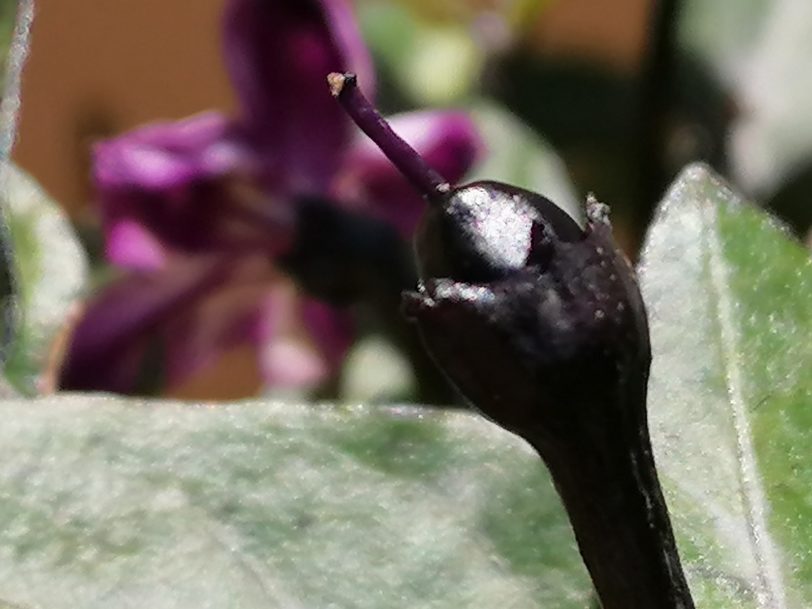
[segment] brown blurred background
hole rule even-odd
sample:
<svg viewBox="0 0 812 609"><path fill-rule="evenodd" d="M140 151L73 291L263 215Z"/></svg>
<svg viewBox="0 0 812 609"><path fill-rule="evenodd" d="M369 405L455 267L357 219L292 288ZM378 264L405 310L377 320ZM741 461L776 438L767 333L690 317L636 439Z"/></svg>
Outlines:
<svg viewBox="0 0 812 609"><path fill-rule="evenodd" d="M30 54L23 81L20 129L14 155L17 162L36 177L45 188L73 214L83 210L89 197L87 180L89 144L96 138L126 130L146 121L178 118L211 108L231 109L233 100L220 55L219 18L224 0L197 0L193 3L162 0L71 0L38 0Z"/></svg>

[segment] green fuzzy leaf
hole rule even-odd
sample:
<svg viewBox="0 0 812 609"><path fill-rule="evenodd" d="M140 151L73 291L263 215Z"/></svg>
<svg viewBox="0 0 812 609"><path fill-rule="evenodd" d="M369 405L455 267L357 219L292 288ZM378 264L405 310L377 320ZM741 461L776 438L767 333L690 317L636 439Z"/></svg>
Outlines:
<svg viewBox="0 0 812 609"><path fill-rule="evenodd" d="M73 233L70 223L58 207L29 177L12 165L6 165L2 170L0 200L8 226L11 240L10 247L4 250L10 257L4 261L5 295L3 304L4 338L10 342L7 346L2 379L20 391L31 394L36 392L55 336L64 325L86 283L87 266L84 254Z"/></svg>
<svg viewBox="0 0 812 609"><path fill-rule="evenodd" d="M137 607L333 608L500 607L584 609L591 589L564 514L540 460L525 443L473 414L409 408L315 407L251 403L212 407L175 404L142 404L101 397L67 396L0 404L0 519L0 598L16 605L55 609Z"/></svg>
<svg viewBox="0 0 812 609"><path fill-rule="evenodd" d="M650 387L649 413L655 451L685 565L699 608L801 609L812 605L812 471L809 467L809 448L812 444L812 265L808 253L763 212L741 201L721 180L700 165L688 168L669 191L646 241L640 281L649 310L654 358Z"/></svg>

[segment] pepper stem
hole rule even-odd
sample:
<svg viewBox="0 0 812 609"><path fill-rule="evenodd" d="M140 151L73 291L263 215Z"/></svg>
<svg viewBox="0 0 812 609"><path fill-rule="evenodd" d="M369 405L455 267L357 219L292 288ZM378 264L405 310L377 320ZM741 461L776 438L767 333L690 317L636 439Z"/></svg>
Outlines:
<svg viewBox="0 0 812 609"><path fill-rule="evenodd" d="M438 172L431 168L421 156L408 143L395 133L383 117L357 87L357 76L352 73L333 73L328 74L327 79L332 93L355 124L370 138L401 173L430 203L438 203L444 200L451 189L450 185Z"/></svg>

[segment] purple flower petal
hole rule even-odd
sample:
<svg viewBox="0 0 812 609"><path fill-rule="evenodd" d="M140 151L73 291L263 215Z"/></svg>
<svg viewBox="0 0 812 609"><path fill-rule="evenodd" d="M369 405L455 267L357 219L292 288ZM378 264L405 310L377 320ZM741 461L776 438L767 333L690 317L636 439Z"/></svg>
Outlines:
<svg viewBox="0 0 812 609"><path fill-rule="evenodd" d="M180 316L222 283L228 268L220 261L209 258L176 262L163 273L134 273L112 284L91 302L72 333L61 372L59 384L62 390L94 390L128 393L138 390L149 364L146 358L159 356L162 347L161 338L171 320Z"/></svg>
<svg viewBox="0 0 812 609"><path fill-rule="evenodd" d="M198 303L168 325L165 333L167 346L166 351L167 379L170 386L174 386L213 363L227 350L241 344L256 345L258 318L264 314L264 305L269 294L277 290L279 285L284 285L288 282L273 266L271 261L261 256L244 256L229 263L228 279Z"/></svg>
<svg viewBox="0 0 812 609"><path fill-rule="evenodd" d="M277 185L283 183L288 191L318 192L323 190L337 168L350 133L348 121L324 83L329 72L352 70L360 73L367 90L373 86L371 62L347 3L343 0L230 0L225 19L225 49L226 63L241 102L246 130L256 137L262 150L268 179Z"/></svg>
<svg viewBox="0 0 812 609"><path fill-rule="evenodd" d="M334 190L340 199L346 201L346 205L357 207L386 220L394 224L405 238L411 237L424 208L422 197L415 190L370 140L361 134L357 139L334 183ZM430 165L452 184L456 183L468 172L482 152L482 144L475 125L465 113L447 111L443 112L413 112L393 116L388 119L393 129L420 153Z"/></svg>
<svg viewBox="0 0 812 609"><path fill-rule="evenodd" d="M99 144L94 149L94 176L106 231L106 253L110 261L122 267L144 270L159 268L168 254L173 252L204 253L219 249L246 251L259 248L268 253L278 253L287 249L292 233L292 210L266 193L259 192L250 186L258 165L255 153L245 142L233 124L217 114L210 113L171 123L152 124Z"/></svg>
<svg viewBox="0 0 812 609"><path fill-rule="evenodd" d="M119 221L111 223L107 232L105 243L105 248L107 259L118 265L139 271L158 271L166 264L168 255L165 247L142 226L135 221L125 217Z"/></svg>
<svg viewBox="0 0 812 609"><path fill-rule="evenodd" d="M254 164L252 151L245 146L231 121L216 113L203 113L176 122L154 123L129 132L124 135L96 144L94 151L94 178L102 190L134 188L146 192L164 193L206 180L213 180Z"/></svg>
<svg viewBox="0 0 812 609"><path fill-rule="evenodd" d="M323 303L315 300L301 297L293 286L279 286L266 297L262 320L258 327L257 339L260 346L260 356L261 370L267 386L272 387L302 388L313 387L337 372L352 341L352 328L347 316Z"/></svg>
<svg viewBox="0 0 812 609"><path fill-rule="evenodd" d="M129 394L143 392L156 383L165 388L177 386L216 360L224 352L242 343L255 344L258 350L259 363L268 386L290 388L312 387L337 371L351 342L352 330L346 316L322 303L301 297L295 286L276 271L266 257L254 256L234 260L209 258L173 259L162 272L133 273L111 285L90 303L71 335L60 375L59 384L61 390L102 391ZM155 370L163 373L162 378L148 378Z"/></svg>

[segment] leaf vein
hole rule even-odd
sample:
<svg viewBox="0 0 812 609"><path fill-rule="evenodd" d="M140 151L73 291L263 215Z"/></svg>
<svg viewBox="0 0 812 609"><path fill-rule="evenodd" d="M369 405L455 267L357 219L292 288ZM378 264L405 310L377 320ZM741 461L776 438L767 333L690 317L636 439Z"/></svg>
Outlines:
<svg viewBox="0 0 812 609"><path fill-rule="evenodd" d="M747 524L747 530L758 571L758 586L757 595L759 606L763 609L787 609L786 599L778 557L771 539L766 517L767 507L765 494L761 484L752 437L752 433L745 406L741 365L739 360L740 346L734 322L733 302L723 256L723 249L718 232L718 213L716 207L703 202L700 206L703 214L710 275L710 284L715 300L727 389L735 438L740 495Z"/></svg>

